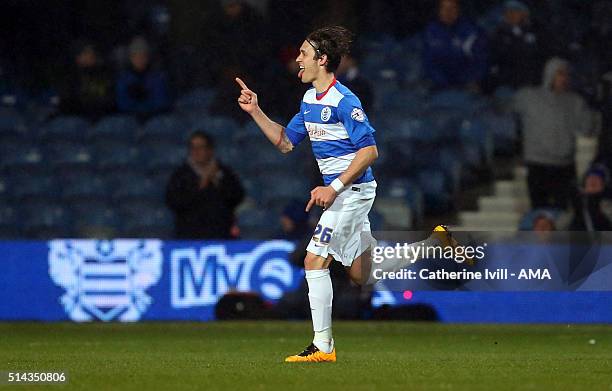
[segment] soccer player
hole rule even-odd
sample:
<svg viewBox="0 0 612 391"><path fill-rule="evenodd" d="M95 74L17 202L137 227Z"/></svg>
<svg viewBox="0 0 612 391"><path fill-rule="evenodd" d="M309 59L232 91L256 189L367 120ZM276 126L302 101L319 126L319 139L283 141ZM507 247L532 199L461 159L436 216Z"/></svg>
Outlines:
<svg viewBox="0 0 612 391"><path fill-rule="evenodd" d="M287 357L286 362L336 362L336 354L332 332L332 306L333 292L328 266L332 260L338 261L348 268L350 278L358 284L368 280L368 276L362 276L362 263L368 262L370 251L375 242L370 232L368 214L374 202L377 185L370 167L379 155L374 136L375 131L370 124L359 100L349 89L336 80L334 73L340 63L342 56L348 53L353 35L344 27L332 26L319 29L309 34L300 47L300 53L296 60L299 66L298 78L304 83L312 83L313 87L305 92L299 111L285 128L269 119L259 106L257 94L250 90L240 78L235 79L242 89L238 102L241 109L250 114L267 138L283 153L291 152L306 136L310 138L312 149L320 169L325 185L312 189L306 208L307 212L315 205L323 207L324 211L308 246L304 262L314 333L313 342L301 353Z"/></svg>

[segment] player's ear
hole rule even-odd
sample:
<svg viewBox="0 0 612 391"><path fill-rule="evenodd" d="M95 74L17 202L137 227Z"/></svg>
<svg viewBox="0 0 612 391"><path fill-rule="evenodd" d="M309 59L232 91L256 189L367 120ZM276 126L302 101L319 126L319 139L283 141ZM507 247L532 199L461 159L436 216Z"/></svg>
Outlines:
<svg viewBox="0 0 612 391"><path fill-rule="evenodd" d="M326 65L328 59L326 54L324 54L319 57L318 62L319 65L322 66Z"/></svg>

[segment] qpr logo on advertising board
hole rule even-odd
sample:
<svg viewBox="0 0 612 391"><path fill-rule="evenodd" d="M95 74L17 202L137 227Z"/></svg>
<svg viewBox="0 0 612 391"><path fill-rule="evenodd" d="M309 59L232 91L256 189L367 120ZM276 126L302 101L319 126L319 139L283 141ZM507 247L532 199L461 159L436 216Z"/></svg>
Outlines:
<svg viewBox="0 0 612 391"><path fill-rule="evenodd" d="M129 322L138 321L148 308L152 300L145 290L159 282L162 271L162 242L158 240L131 240L121 239L109 241L87 240L53 240L49 242L49 272L54 283L65 289L65 294L59 299L68 315L73 321L81 322L97 320L106 321L116 320Z"/></svg>
<svg viewBox="0 0 612 391"><path fill-rule="evenodd" d="M331 111L330 107L325 106L321 111L321 119L323 122L327 122L331 117Z"/></svg>

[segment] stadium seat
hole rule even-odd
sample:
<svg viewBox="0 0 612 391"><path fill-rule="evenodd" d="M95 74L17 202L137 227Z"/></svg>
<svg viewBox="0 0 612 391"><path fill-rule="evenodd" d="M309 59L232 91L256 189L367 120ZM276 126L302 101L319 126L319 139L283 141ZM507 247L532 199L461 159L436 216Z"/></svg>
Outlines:
<svg viewBox="0 0 612 391"><path fill-rule="evenodd" d="M442 170L432 168L430 169L424 169L418 172L417 177L419 185L423 192L424 196L426 213L437 214L450 211L452 207L452 196L450 186L450 184Z"/></svg>
<svg viewBox="0 0 612 391"><path fill-rule="evenodd" d="M0 208L0 238L7 239L13 239L18 238L22 234L21 229L21 222L16 208L10 206L2 205Z"/></svg>
<svg viewBox="0 0 612 391"><path fill-rule="evenodd" d="M196 129L201 130L210 135L216 140L223 138L228 139L232 138L232 135L241 131L241 127L237 122L237 121L229 117L219 116L205 116L207 117L193 118L191 124L191 129Z"/></svg>
<svg viewBox="0 0 612 391"><path fill-rule="evenodd" d="M77 237L82 238L110 238L118 236L121 225L121 220L119 215L114 208L102 203L89 201L86 203L77 203L72 209L76 216L74 224Z"/></svg>
<svg viewBox="0 0 612 391"><path fill-rule="evenodd" d="M2 107L0 110L0 135L4 138L7 134L11 134L17 137L23 137L27 131L27 127L24 119L20 113L16 109L12 108L6 108Z"/></svg>
<svg viewBox="0 0 612 391"><path fill-rule="evenodd" d="M267 210L259 208L261 209L244 209L238 212L238 225L240 229L242 239L269 239L277 233L279 222L279 216Z"/></svg>
<svg viewBox="0 0 612 391"><path fill-rule="evenodd" d="M215 90L202 88L198 88L189 92L178 98L175 104L175 108L180 111L186 112L187 111L196 111L205 110L209 107L215 96Z"/></svg>
<svg viewBox="0 0 612 391"><path fill-rule="evenodd" d="M21 202L25 201L44 200L51 200L55 199L59 196L60 192L59 186L55 177L47 175L31 176L20 175L13 178L10 182L7 194L12 200Z"/></svg>
<svg viewBox="0 0 612 391"><path fill-rule="evenodd" d="M118 170L141 166L143 163L137 148L132 145L114 142L106 142L108 143L99 144L95 147L93 164L101 171Z"/></svg>
<svg viewBox="0 0 612 391"><path fill-rule="evenodd" d="M187 156L187 151L184 144L160 144L156 143L156 144L146 146L140 149L139 153L143 158L144 165L149 173L154 173L162 171L166 172L180 166L185 160Z"/></svg>
<svg viewBox="0 0 612 391"><path fill-rule="evenodd" d="M483 122L477 119L466 119L461 122L460 130L459 129L464 151L464 155L468 164L475 166L483 165L491 166L494 150L492 133L487 128ZM473 151L476 147L479 151L479 156ZM479 161L475 159L481 159Z"/></svg>
<svg viewBox="0 0 612 391"><path fill-rule="evenodd" d="M456 109L460 111L472 113L482 109L486 106L486 101L485 101L476 95L462 90L445 90L436 93L431 96L429 100L429 106L433 108L445 108Z"/></svg>
<svg viewBox="0 0 612 391"><path fill-rule="evenodd" d="M66 182L61 188L61 192L62 200L69 202L89 200L95 200L106 201L110 194L110 187L102 178L90 176L83 176L79 175Z"/></svg>
<svg viewBox="0 0 612 391"><path fill-rule="evenodd" d="M11 173L15 175L20 172L30 172L43 170L43 155L39 148L29 144L20 144L8 145L11 148L4 151L0 154L0 170L7 173Z"/></svg>
<svg viewBox="0 0 612 391"><path fill-rule="evenodd" d="M134 142L138 133L140 126L136 118L128 115L111 115L101 119L93 126L89 129L88 134L89 140L95 142L99 140L104 141L113 141Z"/></svg>
<svg viewBox="0 0 612 391"><path fill-rule="evenodd" d="M63 116L54 119L40 129L39 135L41 140L48 142L85 142L90 124L85 119L75 116Z"/></svg>
<svg viewBox="0 0 612 391"><path fill-rule="evenodd" d="M22 209L24 217L23 228L24 232L29 238L40 239L63 238L72 237L72 225L71 214L63 207L42 202L24 205Z"/></svg>
<svg viewBox="0 0 612 391"><path fill-rule="evenodd" d="M162 201L164 188L158 188L150 177L140 174L127 174L119 175L115 174L115 179L111 180L112 192L112 198L117 202L134 200L153 201Z"/></svg>
<svg viewBox="0 0 612 391"><path fill-rule="evenodd" d="M174 115L161 115L156 117L155 117L146 122L138 137L138 141L141 143L151 143L166 142L179 143L184 141L184 134L190 130L190 124L181 117Z"/></svg>
<svg viewBox="0 0 612 391"><path fill-rule="evenodd" d="M84 145L71 143L55 143L47 147L45 151L45 156L56 172L60 173L64 173L71 170L77 170L86 169L92 167L92 151Z"/></svg>
<svg viewBox="0 0 612 391"><path fill-rule="evenodd" d="M172 214L161 204L140 204L135 205L131 204L122 206L120 211L122 219L122 224L120 232L122 237L155 238L171 238L174 226Z"/></svg>
<svg viewBox="0 0 612 391"><path fill-rule="evenodd" d="M404 199L407 204L413 212L416 224L417 223L421 222L424 216L424 203L423 194L418 185L414 180L405 178L388 178L381 181L384 185L379 189L380 196L397 199Z"/></svg>

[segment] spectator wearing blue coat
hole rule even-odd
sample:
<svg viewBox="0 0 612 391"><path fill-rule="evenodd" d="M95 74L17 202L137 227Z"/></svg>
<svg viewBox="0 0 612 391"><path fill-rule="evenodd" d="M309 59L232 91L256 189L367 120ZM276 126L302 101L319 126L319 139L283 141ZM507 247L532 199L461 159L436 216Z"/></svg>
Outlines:
<svg viewBox="0 0 612 391"><path fill-rule="evenodd" d="M150 60L150 50L146 40L140 37L135 37L129 45L129 68L121 72L117 80L116 90L117 98L117 106L120 112L130 113L145 117L160 112L166 111L170 106L170 101L166 77L163 72L153 69Z"/></svg>
<svg viewBox="0 0 612 391"><path fill-rule="evenodd" d="M423 59L426 78L430 80L434 88L438 89L463 87L478 90L481 82L487 74L487 54L486 39L482 30L470 21L460 15L460 7L457 0L439 0L438 19L430 22L424 32L424 48Z"/></svg>

